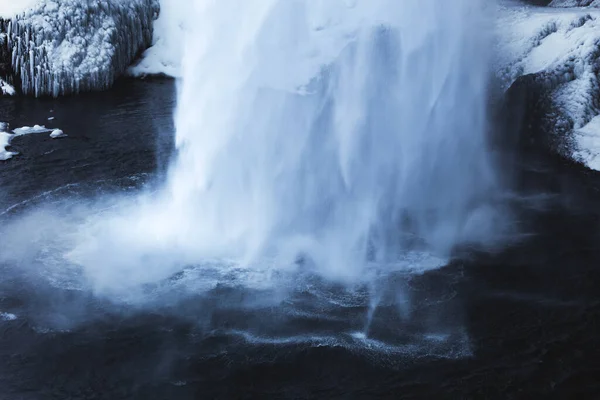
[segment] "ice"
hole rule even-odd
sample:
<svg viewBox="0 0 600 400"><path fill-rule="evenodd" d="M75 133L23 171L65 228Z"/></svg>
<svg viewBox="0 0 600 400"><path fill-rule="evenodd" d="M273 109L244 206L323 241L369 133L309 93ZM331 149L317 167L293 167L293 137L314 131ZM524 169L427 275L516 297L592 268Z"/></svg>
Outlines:
<svg viewBox="0 0 600 400"><path fill-rule="evenodd" d="M8 151L7 148L10 144L11 138L12 140L13 135L7 132L1 131L0 132L0 161L5 161L13 157L16 153Z"/></svg>
<svg viewBox="0 0 600 400"><path fill-rule="evenodd" d="M545 71L553 72L566 64L572 63L577 59L585 59L586 55L595 49L595 41L600 35L597 31L597 19L600 15L600 11L596 10L573 9L561 10L542 8L502 8L497 22L498 42L496 63L498 76L504 81L506 88L520 75Z"/></svg>
<svg viewBox="0 0 600 400"><path fill-rule="evenodd" d="M577 159L593 170L600 171L600 116L595 116L588 124L574 132L575 146L574 154Z"/></svg>
<svg viewBox="0 0 600 400"><path fill-rule="evenodd" d="M36 125L32 127L26 126L19 128L14 129L13 131L16 137L17 136L29 134L36 133L41 133L52 132L53 130L54 129L49 129L44 126Z"/></svg>
<svg viewBox="0 0 600 400"><path fill-rule="evenodd" d="M54 139L56 138L60 138L68 136L63 132L63 131L59 129L55 129L50 133L50 137Z"/></svg>
<svg viewBox="0 0 600 400"><path fill-rule="evenodd" d="M2 79L0 79L0 93L4 95L14 96L16 93L16 92L13 86L9 84L5 81Z"/></svg>
<svg viewBox="0 0 600 400"><path fill-rule="evenodd" d="M23 13L15 17L7 23L8 45L12 56L11 63L13 72L20 78L22 93L38 96L49 95L56 96L90 90L101 90L109 88L117 77L122 74L139 53L151 44L152 36L152 24L159 10L157 0L105 0L92 2L81 0L47 0L35 3Z"/></svg>
<svg viewBox="0 0 600 400"><path fill-rule="evenodd" d="M594 7L600 7L600 0L554 0L548 5L551 7L581 7L585 6Z"/></svg>

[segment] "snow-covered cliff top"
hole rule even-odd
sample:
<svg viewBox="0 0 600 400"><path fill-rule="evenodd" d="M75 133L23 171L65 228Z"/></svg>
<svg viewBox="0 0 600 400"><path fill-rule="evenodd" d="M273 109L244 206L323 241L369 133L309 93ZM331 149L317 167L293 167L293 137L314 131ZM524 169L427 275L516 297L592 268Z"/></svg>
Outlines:
<svg viewBox="0 0 600 400"><path fill-rule="evenodd" d="M549 90L555 110L560 114L560 123L570 127L571 134L570 143L571 158L593 169L600 170L600 124L596 118L600 113L600 83L598 79L600 63L600 8L556 8L515 6L513 2L513 6L502 7L499 14L498 29L496 72L506 89L520 76L530 74L538 74ZM573 4L582 5L593 5L597 2L561 0L552 2L557 7Z"/></svg>
<svg viewBox="0 0 600 400"><path fill-rule="evenodd" d="M548 5L551 7L583 7L587 6L592 7L600 7L600 0L554 0Z"/></svg>
<svg viewBox="0 0 600 400"><path fill-rule="evenodd" d="M183 37L185 33L186 19L186 11L190 4L184 3L180 0L161 0L160 9L160 14L154 25L154 35L151 47L144 53L142 58L138 64L131 67L128 72L133 76L156 75L164 75L172 77L180 77L181 60L183 56Z"/></svg>
<svg viewBox="0 0 600 400"><path fill-rule="evenodd" d="M55 96L83 91L107 89L120 74L124 72L137 55L151 44L152 34L152 25L159 9L157 0L24 0L0 0L9 3L19 3L20 7L12 6L5 8L12 12L20 10L20 13L12 17L7 29L9 48L13 73L18 76L21 83L21 91L26 94Z"/></svg>
<svg viewBox="0 0 600 400"><path fill-rule="evenodd" d="M40 0L0 0L0 18L10 18L14 16L23 12L31 7Z"/></svg>

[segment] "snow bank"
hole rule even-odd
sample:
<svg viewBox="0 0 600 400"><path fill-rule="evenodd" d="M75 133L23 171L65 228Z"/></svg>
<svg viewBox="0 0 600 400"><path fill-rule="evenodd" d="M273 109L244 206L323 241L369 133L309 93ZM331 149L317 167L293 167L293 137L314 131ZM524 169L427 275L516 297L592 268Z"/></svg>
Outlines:
<svg viewBox="0 0 600 400"><path fill-rule="evenodd" d="M600 170L600 163L595 161L600 153L600 143L594 144L600 137L590 132L600 127L599 123L588 125L600 112L600 83L598 79L600 71L600 10L579 8L571 9L557 9L535 7L525 8L506 8L501 14L498 25L499 38L498 45L497 74L506 89L520 76L534 74L545 88L552 103L556 126L566 126L572 137L564 141L569 148L571 158L591 168Z"/></svg>
<svg viewBox="0 0 600 400"><path fill-rule="evenodd" d="M0 130L0 161L5 161L13 157L16 153L8 151L7 152L7 148L10 144L13 135L3 130Z"/></svg>
<svg viewBox="0 0 600 400"><path fill-rule="evenodd" d="M18 14L22 13L31 7L40 0L0 0L0 18L11 18Z"/></svg>
<svg viewBox="0 0 600 400"><path fill-rule="evenodd" d="M26 126L19 128L14 129L13 131L16 137L17 136L26 135L26 134L39 133L52 132L52 129L49 129L44 126L36 125L32 127Z"/></svg>
<svg viewBox="0 0 600 400"><path fill-rule="evenodd" d="M152 24L158 12L158 0L104 0L91 2L84 0L46 0L33 3L25 12L13 18L7 25L8 46L11 53L11 64L13 73L20 78L22 92L36 96L49 95L56 96L90 90L101 90L109 88L116 78L124 72L137 55L151 44L152 36Z"/></svg>
<svg viewBox="0 0 600 400"><path fill-rule="evenodd" d="M595 170L600 171L600 116L596 116L587 124L583 127L574 131L574 140L575 144L574 149L574 156L590 168Z"/></svg>
<svg viewBox="0 0 600 400"><path fill-rule="evenodd" d="M8 151L7 148L11 143L12 139L19 136L31 134L47 133L50 132L49 137L53 139L65 137L67 136L61 129L49 129L42 125L35 125L32 127L26 126L14 129L11 134L9 131L9 127L8 123L0 122L0 161L5 161L10 159L18 153Z"/></svg>
<svg viewBox="0 0 600 400"><path fill-rule="evenodd" d="M157 75L164 75L172 77L181 77L181 62L183 54L183 39L186 29L186 12L189 12L189 4L185 3L180 0L161 0L161 5L160 14L154 25L154 31L152 45L144 54L140 62L128 70L128 74L134 76Z"/></svg>

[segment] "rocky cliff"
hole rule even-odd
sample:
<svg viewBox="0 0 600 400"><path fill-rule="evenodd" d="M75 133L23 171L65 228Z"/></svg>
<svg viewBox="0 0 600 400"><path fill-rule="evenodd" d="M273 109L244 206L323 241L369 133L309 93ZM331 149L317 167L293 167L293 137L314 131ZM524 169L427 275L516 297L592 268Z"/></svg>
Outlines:
<svg viewBox="0 0 600 400"><path fill-rule="evenodd" d="M26 95L43 96L57 96L93 90L103 90L109 88L117 77L121 75L137 56L152 43L153 21L158 17L159 5L157 0L40 0L23 12L8 19L0 19L0 78L15 85L18 91Z"/></svg>

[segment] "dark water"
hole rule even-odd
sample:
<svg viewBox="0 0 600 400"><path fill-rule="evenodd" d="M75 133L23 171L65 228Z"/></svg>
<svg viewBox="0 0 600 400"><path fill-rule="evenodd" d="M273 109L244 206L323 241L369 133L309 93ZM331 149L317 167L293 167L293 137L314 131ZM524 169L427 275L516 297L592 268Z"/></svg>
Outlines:
<svg viewBox="0 0 600 400"><path fill-rule="evenodd" d="M17 315L17 320L0 321L0 399L152 399L279 398L531 399L535 398L592 399L600 397L600 180L595 175L553 160L521 155L513 166L514 208L520 234L513 245L495 254L468 254L445 268L420 275L386 277L376 290L383 295L369 328L370 343L347 333L364 330L368 306L368 288L358 288L343 307L333 307L328 299L346 296L342 288L331 287L309 276L275 307L268 301L275 293L221 285L205 293L160 301L151 307L126 307L81 291L57 288L14 272L24 266L0 265L0 311ZM66 198L75 202L107 193L120 193L160 182L172 151L174 88L172 81L124 81L108 92L56 100L0 99L0 121L9 121L13 127L38 124L62 128L70 137L53 141L43 134L18 137L12 145L22 155L0 165L0 221L11 221L32 208ZM394 293L403 292L410 298L410 310L403 310ZM444 332L443 337L425 337L432 332ZM329 342L318 337L336 338Z"/></svg>

